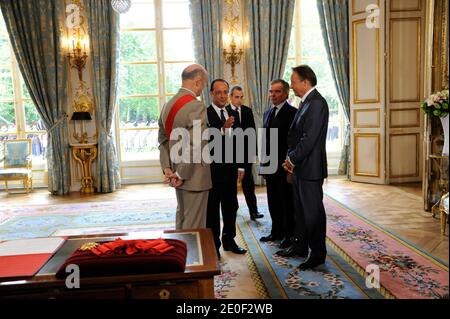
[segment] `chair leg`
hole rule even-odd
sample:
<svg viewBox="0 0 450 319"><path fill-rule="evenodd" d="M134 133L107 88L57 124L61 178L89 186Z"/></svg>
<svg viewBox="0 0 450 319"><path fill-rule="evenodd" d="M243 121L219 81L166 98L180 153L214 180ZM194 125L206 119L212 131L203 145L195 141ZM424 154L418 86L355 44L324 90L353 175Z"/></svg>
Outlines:
<svg viewBox="0 0 450 319"><path fill-rule="evenodd" d="M441 232L444 236L445 235L447 222L448 218L448 215L443 211L441 211Z"/></svg>
<svg viewBox="0 0 450 319"><path fill-rule="evenodd" d="M5 180L5 185L7 193L9 194L8 182L9 181Z"/></svg>

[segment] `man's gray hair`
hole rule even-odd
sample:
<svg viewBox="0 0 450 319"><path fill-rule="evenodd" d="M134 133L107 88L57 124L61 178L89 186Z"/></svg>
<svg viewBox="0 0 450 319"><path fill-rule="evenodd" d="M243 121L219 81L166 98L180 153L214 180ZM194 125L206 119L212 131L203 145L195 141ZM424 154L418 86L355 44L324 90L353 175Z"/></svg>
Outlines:
<svg viewBox="0 0 450 319"><path fill-rule="evenodd" d="M278 80L273 80L271 83L271 85L278 84L282 84L283 88L285 93L289 94L290 90L290 86L289 83L288 83L282 79L276 79Z"/></svg>
<svg viewBox="0 0 450 319"><path fill-rule="evenodd" d="M231 97L234 93L234 91L238 91L243 92L243 88L241 86L237 85L235 87L234 85L230 91L230 93Z"/></svg>

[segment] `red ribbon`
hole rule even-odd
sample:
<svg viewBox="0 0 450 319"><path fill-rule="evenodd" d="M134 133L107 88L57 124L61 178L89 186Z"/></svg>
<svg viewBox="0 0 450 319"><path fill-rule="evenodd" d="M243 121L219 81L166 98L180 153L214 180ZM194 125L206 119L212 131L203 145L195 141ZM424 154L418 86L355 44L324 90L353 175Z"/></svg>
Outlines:
<svg viewBox="0 0 450 319"><path fill-rule="evenodd" d="M114 241L102 244L95 247L90 250L93 253L98 256L123 255L133 255L139 253L154 255L160 255L165 253L175 248L175 247L168 244L164 239L144 240L123 240L119 238Z"/></svg>

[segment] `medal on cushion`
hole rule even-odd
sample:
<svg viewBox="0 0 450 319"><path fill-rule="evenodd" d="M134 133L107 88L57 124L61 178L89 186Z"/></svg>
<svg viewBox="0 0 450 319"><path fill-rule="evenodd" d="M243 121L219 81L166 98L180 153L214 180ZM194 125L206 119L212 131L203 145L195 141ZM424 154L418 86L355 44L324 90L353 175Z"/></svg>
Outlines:
<svg viewBox="0 0 450 319"><path fill-rule="evenodd" d="M87 243L83 245L78 249L81 251L90 251L94 248L95 248L100 244L93 242L89 242L91 243Z"/></svg>

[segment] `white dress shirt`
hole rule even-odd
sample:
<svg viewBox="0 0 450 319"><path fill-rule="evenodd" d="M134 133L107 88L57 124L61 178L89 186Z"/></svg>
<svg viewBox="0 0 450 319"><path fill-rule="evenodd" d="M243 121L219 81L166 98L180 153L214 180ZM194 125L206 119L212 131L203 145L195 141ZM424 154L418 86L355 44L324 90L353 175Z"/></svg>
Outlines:
<svg viewBox="0 0 450 319"><path fill-rule="evenodd" d="M229 116L228 112L225 107L221 108L220 108L216 105L213 102L212 105L217 114L218 114L219 118L221 118L221 112L223 109L224 113L225 119L228 120ZM243 173L246 170L243 168L238 168L239 171ZM230 135L231 133L232 128L226 129L227 133L228 131ZM223 136L225 133L223 129L223 128L221 130Z"/></svg>

